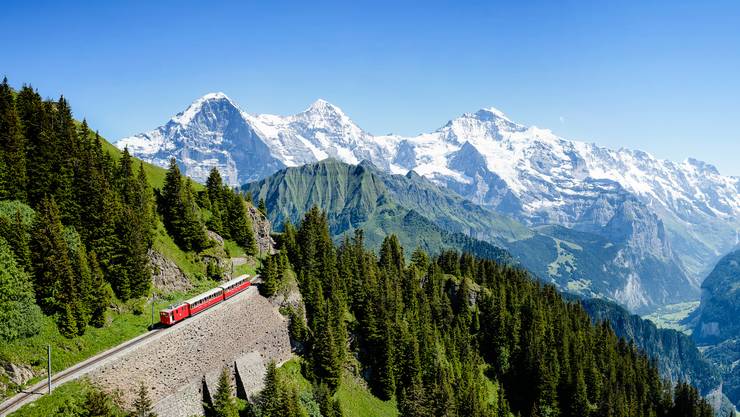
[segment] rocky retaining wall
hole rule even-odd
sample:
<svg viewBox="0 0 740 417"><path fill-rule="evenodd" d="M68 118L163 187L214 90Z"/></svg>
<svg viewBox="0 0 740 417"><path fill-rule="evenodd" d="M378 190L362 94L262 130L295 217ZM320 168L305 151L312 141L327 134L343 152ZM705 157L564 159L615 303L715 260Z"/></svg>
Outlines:
<svg viewBox="0 0 740 417"><path fill-rule="evenodd" d="M258 294L256 287L250 287L247 291L227 301L222 305L179 323L160 337L155 338L129 351L92 373L91 380L109 392L119 391L124 405L130 405L134 399L138 385L142 382L146 385L160 417L188 416L202 413L201 402L203 385L202 380L205 375L214 392L215 382L223 367L228 366L232 368L236 362L248 393L253 393L261 387L261 380L267 363L272 360L280 363L290 358L291 352L286 320L278 311L277 307Z"/></svg>

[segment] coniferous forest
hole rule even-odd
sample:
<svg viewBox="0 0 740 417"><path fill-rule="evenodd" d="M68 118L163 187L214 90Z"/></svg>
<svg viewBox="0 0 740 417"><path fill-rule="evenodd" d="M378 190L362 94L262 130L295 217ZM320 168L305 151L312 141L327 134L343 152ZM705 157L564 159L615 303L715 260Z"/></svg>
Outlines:
<svg viewBox="0 0 740 417"><path fill-rule="evenodd" d="M674 387L660 378L656 364L616 335L607 324L594 325L578 302L566 302L552 286L541 284L523 270L452 250L433 255L402 247L395 236L386 237L378 254L366 250L361 230L337 246L331 239L326 215L314 207L297 226L288 223L279 237L280 253L265 258L263 294L272 295L290 268L295 273L306 311L290 310L290 334L304 358L302 373L313 385L321 416L335 417L343 412L332 396L348 373L360 375L379 399L395 399L400 416L489 416L710 417L713 411L693 387L682 383ZM45 100L29 85L13 92L5 79L0 87L0 340L8 341L34 334L43 315L53 317L61 334L71 338L83 334L88 326L104 326L111 301L145 297L150 293L151 268L148 257L159 223L182 250L197 252L209 247L207 228L238 243L249 255L258 253L244 198L223 184L219 172L213 169L203 191L197 191L172 160L161 190L150 186L143 164L133 159L125 149L118 160L103 150L103 140L83 122L75 122L67 99ZM256 405L247 409L264 417L303 415L293 387L278 383L271 366L266 387L276 395L263 394ZM236 415L235 406L225 393L220 402L227 415ZM143 391L142 410L150 406ZM205 209L211 214L206 221L201 214Z"/></svg>
<svg viewBox="0 0 740 417"><path fill-rule="evenodd" d="M339 384L345 368L356 359L374 394L383 399L396 398L401 416L712 416L712 410L691 385L683 384L673 387L660 378L656 365L633 346L618 338L607 323L593 325L579 303L565 301L552 286L540 284L522 270L451 251L432 257L419 250L412 252L407 263L404 250L393 235L385 239L378 255L365 249L361 230L335 247L330 239L326 216L314 207L297 228L287 223L281 244L295 270L306 307L306 323L299 314L292 314L291 336L306 347L304 374L318 386L333 392Z"/></svg>
<svg viewBox="0 0 740 417"><path fill-rule="evenodd" d="M132 158L126 149L118 159L104 150L102 137L91 131L85 121L77 122L66 99L46 100L29 85L13 92L5 78L0 86L0 260L4 277L0 282L0 340L8 341L32 335L38 330L41 314L54 317L60 332L69 338L83 334L87 326L103 327L112 299L124 301L147 296L150 292L151 270L148 253L152 246L155 228L160 223L182 250L198 252L210 246L201 210L212 210L209 227L241 244L248 254L256 254L255 239L242 197L222 184L216 171L206 191L196 193L190 180L182 177L174 160L168 171L162 189L153 189L147 178L143 163Z"/></svg>

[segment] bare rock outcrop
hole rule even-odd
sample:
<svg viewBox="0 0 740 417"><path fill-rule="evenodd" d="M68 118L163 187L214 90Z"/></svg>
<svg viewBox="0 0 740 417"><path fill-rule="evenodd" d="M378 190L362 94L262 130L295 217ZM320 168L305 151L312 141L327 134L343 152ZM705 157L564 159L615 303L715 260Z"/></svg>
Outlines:
<svg viewBox="0 0 740 417"><path fill-rule="evenodd" d="M174 262L168 259L160 253L154 250L150 249L148 253L149 258L152 269L152 279L154 287L159 290L166 293L177 291L186 291L192 288L191 282Z"/></svg>
<svg viewBox="0 0 740 417"><path fill-rule="evenodd" d="M275 253L275 242L271 235L271 222L257 210L257 208L252 205L248 205L248 215L250 216L253 227L254 234L257 241L258 249L260 254L271 254Z"/></svg>
<svg viewBox="0 0 740 417"><path fill-rule="evenodd" d="M211 230L207 230L206 232L209 239L213 241L218 245L223 247L224 245L224 239L217 233Z"/></svg>
<svg viewBox="0 0 740 417"><path fill-rule="evenodd" d="M5 363L2 367L1 371L8 379L11 383L19 386L24 384L34 377L35 375L32 368L26 365L18 365L11 363Z"/></svg>

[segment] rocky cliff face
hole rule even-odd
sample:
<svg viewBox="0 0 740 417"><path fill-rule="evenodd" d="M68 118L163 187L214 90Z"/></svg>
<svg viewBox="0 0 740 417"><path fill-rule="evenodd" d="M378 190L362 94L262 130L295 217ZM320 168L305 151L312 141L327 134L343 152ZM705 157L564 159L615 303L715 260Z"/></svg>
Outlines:
<svg viewBox="0 0 740 417"><path fill-rule="evenodd" d="M699 342L717 344L729 339L740 338L740 295L740 250L728 254L719 261L712 272L707 276L702 285L702 295L696 325L694 331L694 336Z"/></svg>
<svg viewBox="0 0 740 417"><path fill-rule="evenodd" d="M193 287L190 281L175 263L157 251L150 249L148 254L151 267L152 267L152 281L154 288L165 293L187 291Z"/></svg>
<svg viewBox="0 0 740 417"><path fill-rule="evenodd" d="M272 225L270 221L257 210L254 206L250 205L248 209L248 215L250 216L253 227L254 234L257 241L258 250L260 254L275 254L275 242L271 235L272 229Z"/></svg>
<svg viewBox="0 0 740 417"><path fill-rule="evenodd" d="M722 390L736 407L740 407L740 367L737 366L740 361L740 324L737 320L740 316L740 249L722 258L707 277L702 284L702 292L701 303L695 317L693 317L694 329L692 334L697 343L704 345L704 355L719 368L722 374L723 383Z"/></svg>

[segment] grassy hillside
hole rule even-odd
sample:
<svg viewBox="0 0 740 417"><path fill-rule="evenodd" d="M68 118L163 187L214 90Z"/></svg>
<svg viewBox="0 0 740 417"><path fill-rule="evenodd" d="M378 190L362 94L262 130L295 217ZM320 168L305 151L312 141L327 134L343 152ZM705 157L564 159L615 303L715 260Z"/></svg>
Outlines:
<svg viewBox="0 0 740 417"><path fill-rule="evenodd" d="M395 401L382 401L372 395L367 387L360 381L351 375L347 374L343 379L341 384L336 393L334 398L339 399L344 417L394 417L398 416L398 411L396 407ZM298 387L300 394L305 397L311 394L312 388L310 382L305 379L300 371L300 358L295 358L282 365L278 370L281 377Z"/></svg>
<svg viewBox="0 0 740 417"><path fill-rule="evenodd" d="M144 162L144 167L148 180L152 187L156 188L160 188L163 186L167 170L164 168ZM103 149L111 155L114 160L118 160L122 155L122 151L120 150L104 138L100 138L103 140ZM193 182L195 189L198 190L203 188L203 186L197 182ZM142 161L134 157L133 158L137 165Z"/></svg>

